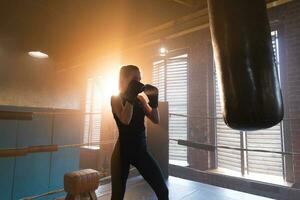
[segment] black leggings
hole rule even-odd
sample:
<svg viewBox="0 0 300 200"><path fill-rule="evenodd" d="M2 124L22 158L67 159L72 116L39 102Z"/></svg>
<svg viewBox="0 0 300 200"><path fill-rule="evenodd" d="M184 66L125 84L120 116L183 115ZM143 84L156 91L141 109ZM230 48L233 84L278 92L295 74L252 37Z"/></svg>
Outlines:
<svg viewBox="0 0 300 200"><path fill-rule="evenodd" d="M168 200L168 189L167 187L160 169L156 162L152 157L147 150L146 145L120 145L120 142L118 141L115 146L113 152L111 160L112 193L111 200L123 200L125 192L126 186L126 182L128 177L130 164L136 167L145 180L147 181L152 188L156 194L159 200Z"/></svg>

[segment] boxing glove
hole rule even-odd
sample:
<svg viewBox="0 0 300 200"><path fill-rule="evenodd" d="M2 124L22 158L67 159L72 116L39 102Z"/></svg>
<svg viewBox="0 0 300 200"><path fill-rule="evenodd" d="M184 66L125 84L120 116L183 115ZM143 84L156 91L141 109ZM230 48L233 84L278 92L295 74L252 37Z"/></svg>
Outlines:
<svg viewBox="0 0 300 200"><path fill-rule="evenodd" d="M124 94L124 97L129 103L133 104L136 99L137 95L142 92L143 92L144 88L144 84L141 83L141 82L134 80L132 80L128 85L127 89Z"/></svg>
<svg viewBox="0 0 300 200"><path fill-rule="evenodd" d="M147 96L149 100L149 104L151 108L157 108L158 106L158 89L156 87L149 84L146 84L144 87L144 92Z"/></svg>

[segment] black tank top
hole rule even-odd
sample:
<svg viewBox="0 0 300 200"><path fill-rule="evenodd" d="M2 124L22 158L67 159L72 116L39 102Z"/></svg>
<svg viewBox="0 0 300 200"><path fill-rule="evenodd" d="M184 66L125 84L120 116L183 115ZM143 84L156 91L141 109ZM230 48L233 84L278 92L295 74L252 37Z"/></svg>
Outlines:
<svg viewBox="0 0 300 200"><path fill-rule="evenodd" d="M116 114L113 113L114 118L118 127L119 133L119 138L120 142L140 142L138 141L144 142L145 140L145 126L144 122L145 114L144 108L142 104L138 98L137 98L133 105L133 111L132 118L129 124L127 125L122 123L121 121ZM125 105L126 101L121 96L122 104Z"/></svg>

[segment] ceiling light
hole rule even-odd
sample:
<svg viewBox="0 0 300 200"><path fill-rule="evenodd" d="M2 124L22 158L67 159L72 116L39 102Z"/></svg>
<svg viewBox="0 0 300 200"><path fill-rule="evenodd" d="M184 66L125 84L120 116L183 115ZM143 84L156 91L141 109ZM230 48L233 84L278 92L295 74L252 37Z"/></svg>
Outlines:
<svg viewBox="0 0 300 200"><path fill-rule="evenodd" d="M48 55L42 52L38 51L32 51L28 52L29 55L35 58L48 58Z"/></svg>
<svg viewBox="0 0 300 200"><path fill-rule="evenodd" d="M169 52L168 51L165 47L161 47L160 50L160 56L167 56L165 55Z"/></svg>

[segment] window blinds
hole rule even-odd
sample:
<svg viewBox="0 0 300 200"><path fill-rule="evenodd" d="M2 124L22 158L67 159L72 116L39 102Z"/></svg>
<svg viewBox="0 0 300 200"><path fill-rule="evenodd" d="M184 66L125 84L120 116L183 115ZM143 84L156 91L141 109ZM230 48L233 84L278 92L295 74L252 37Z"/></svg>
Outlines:
<svg viewBox="0 0 300 200"><path fill-rule="evenodd" d="M216 133L217 145L223 145L227 146L240 148L241 147L240 136L240 132L236 130L234 130L228 127L224 122L222 115L220 97L220 91L217 82L216 74L214 71L215 77L215 104L216 110L215 115L216 119L215 121ZM241 152L227 149L217 149L217 163L219 168L223 168L228 169L239 172L241 171Z"/></svg>
<svg viewBox="0 0 300 200"><path fill-rule="evenodd" d="M101 122L101 92L98 78L94 79L88 79L87 83L86 102L85 108L87 113L92 113L88 115L85 115L84 126L84 135L83 137L84 143L89 143L100 142Z"/></svg>
<svg viewBox="0 0 300 200"><path fill-rule="evenodd" d="M269 175L282 176L283 174L283 159L282 155L276 154L265 153L255 152L247 152L248 172L249 174L254 173L260 173ZM250 149L260 149L276 151L282 151L282 134L281 124L280 124L268 129L250 132L246 132L246 146ZM275 62L279 70L278 40L277 30L271 33L272 38L272 42L274 53Z"/></svg>
<svg viewBox="0 0 300 200"><path fill-rule="evenodd" d="M188 105L188 75L187 71L188 63L188 54L184 54L179 56L166 58L165 60L158 61L153 63L153 84L160 90L159 97L159 101L168 101L169 105L169 112L172 113L187 115ZM180 139L187 140L188 123L187 118L183 117L175 116L171 116L169 119L169 137L173 139ZM169 146L169 155L170 163L177 164L180 162L183 163L187 163L187 147L177 145L177 143L170 141Z"/></svg>
<svg viewBox="0 0 300 200"><path fill-rule="evenodd" d="M245 153L244 158L242 159L240 151L229 150L223 149L217 149L217 159L218 167L232 170L237 171L242 171L249 174L257 173L267 175L283 176L283 159L282 155L266 153L254 152L249 152ZM216 127L217 145L224 145L234 147L241 147L251 149L260 149L278 151L282 151L282 134L281 123L271 128L257 131L244 132L245 140L238 131L231 129L225 125L223 119L217 119L215 123L216 123ZM214 72L215 76L215 98L216 114L216 118L222 118L221 106L220 102L219 89L217 82L216 74ZM272 37L272 41L276 62L279 70L278 41L277 33L278 32L274 31L271 33ZM242 169L242 160L246 160L245 161L245 167L246 168Z"/></svg>

